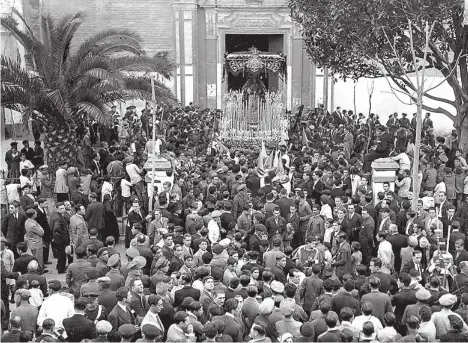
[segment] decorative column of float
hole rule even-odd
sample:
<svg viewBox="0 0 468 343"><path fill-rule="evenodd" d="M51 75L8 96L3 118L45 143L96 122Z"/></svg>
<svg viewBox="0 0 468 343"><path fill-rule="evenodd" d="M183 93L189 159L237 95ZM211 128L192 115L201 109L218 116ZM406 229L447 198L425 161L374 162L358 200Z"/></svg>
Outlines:
<svg viewBox="0 0 468 343"><path fill-rule="evenodd" d="M395 183L397 171L400 169L399 164L390 158L381 158L376 160L371 164L372 170L372 187L374 204L378 201L377 196L378 192L383 191L383 185L386 181L390 184L390 188L393 192L395 189Z"/></svg>

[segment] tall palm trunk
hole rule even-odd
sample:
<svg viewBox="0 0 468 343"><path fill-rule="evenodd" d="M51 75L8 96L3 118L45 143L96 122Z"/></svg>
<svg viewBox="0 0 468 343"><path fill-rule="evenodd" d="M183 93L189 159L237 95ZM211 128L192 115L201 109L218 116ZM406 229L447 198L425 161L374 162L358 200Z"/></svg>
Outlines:
<svg viewBox="0 0 468 343"><path fill-rule="evenodd" d="M50 170L57 170L59 161L65 161L70 165L76 165L76 148L79 143L77 140L76 132L75 128L64 123L60 124L55 123L54 125L47 128L44 133L45 139L45 150L48 165Z"/></svg>

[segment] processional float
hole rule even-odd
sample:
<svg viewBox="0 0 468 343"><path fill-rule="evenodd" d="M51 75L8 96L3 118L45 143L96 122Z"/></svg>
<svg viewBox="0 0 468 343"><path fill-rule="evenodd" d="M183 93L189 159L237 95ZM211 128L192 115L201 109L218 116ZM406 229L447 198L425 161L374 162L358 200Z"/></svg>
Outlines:
<svg viewBox="0 0 468 343"><path fill-rule="evenodd" d="M240 91L231 90L224 96L223 115L220 121L220 139L232 146L243 146L247 143L254 144L264 142L273 144L287 139L289 120L286 114L286 107L284 103L284 94L280 92L268 92L261 78L266 76L268 72L284 77L286 73L286 56L281 53L260 52L253 46L248 52L225 53L224 72L235 76L242 75L248 78Z"/></svg>

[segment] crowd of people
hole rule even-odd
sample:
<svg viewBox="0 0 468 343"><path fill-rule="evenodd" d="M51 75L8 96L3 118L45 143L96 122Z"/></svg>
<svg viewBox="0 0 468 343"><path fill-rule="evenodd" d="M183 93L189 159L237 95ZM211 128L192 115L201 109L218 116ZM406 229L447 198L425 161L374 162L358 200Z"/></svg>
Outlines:
<svg viewBox="0 0 468 343"><path fill-rule="evenodd" d="M46 163L40 138L31 149L27 140L20 151L15 141L5 156L9 174L0 180L1 226L1 296L2 342L107 342L398 342L468 341L468 202L468 165L455 131L447 138L435 136L429 112L423 120L418 178L412 178L416 120L395 112L384 124L374 113L368 117L338 108L330 114L322 108L308 108L292 116L288 142L267 143L266 155L277 156L273 164L263 159L261 146L229 147L217 138L217 121L222 113L192 106L154 111L148 104L140 116L132 105L122 117L113 106L111 113L113 126L106 128L91 122L79 126L76 133L80 143L75 161L47 161L58 168L52 170ZM390 158L400 165L395 181L384 182L380 192L373 192L372 162L379 158ZM166 173L174 182L158 183L148 192L145 163L155 154L169 160L171 167ZM51 256L57 259L56 270L66 278L62 282L50 276ZM155 128L157 141L148 140ZM412 199L417 198L417 209L412 208ZM413 193L416 182L421 193Z"/></svg>

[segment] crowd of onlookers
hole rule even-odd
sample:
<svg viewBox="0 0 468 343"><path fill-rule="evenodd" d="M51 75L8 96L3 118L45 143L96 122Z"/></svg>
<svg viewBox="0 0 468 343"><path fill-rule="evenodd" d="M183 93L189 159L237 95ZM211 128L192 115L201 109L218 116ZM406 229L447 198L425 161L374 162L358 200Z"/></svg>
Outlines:
<svg viewBox="0 0 468 343"><path fill-rule="evenodd" d="M317 342L464 341L468 338L468 255L466 237L468 230L468 165L455 130L450 137L435 137L430 114L424 115L418 177L413 179L416 119L395 113L384 123L374 113L367 118L339 108L332 112L309 108L291 116L290 141L267 145L265 153L260 146L230 147L217 138L217 121L222 113L190 107L154 111L149 105L138 115L133 105L122 116L112 107L113 126L105 128L93 122L78 126L76 134L80 143L74 161L44 161L44 148L38 139L31 148L29 142L13 143L4 157L9 169L0 186L2 213L1 260L2 342L37 341L239 342ZM384 181L381 192L373 193L372 162L379 158L391 158L400 165L395 180ZM165 174L174 181L156 182L154 190L148 188L146 163L154 154L167 160L171 167ZM56 271L66 277L64 283L50 277L51 257L56 258ZM148 140L154 128L157 141ZM417 198L418 208L412 208L412 199ZM123 234L124 254L119 245ZM421 193L413 193L416 182Z"/></svg>

